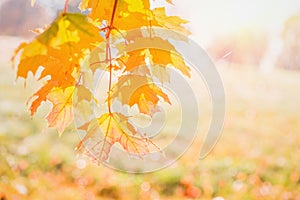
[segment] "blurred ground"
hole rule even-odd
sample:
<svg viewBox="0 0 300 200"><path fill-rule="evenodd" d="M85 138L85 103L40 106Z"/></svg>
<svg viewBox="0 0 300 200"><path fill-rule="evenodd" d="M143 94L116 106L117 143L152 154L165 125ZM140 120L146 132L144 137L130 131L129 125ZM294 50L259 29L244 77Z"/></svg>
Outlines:
<svg viewBox="0 0 300 200"><path fill-rule="evenodd" d="M9 58L13 49L19 42L19 38L1 37L0 42L0 176L0 200L13 199L79 199L188 199L192 198L221 200L226 199L262 199L269 200L273 199L300 200L300 125L299 121L300 107L300 72L274 70L268 73L263 73L253 68L231 66L219 69L224 82L227 101L227 115L222 137L213 152L204 160L194 159L199 155L201 140L197 139L187 153L175 164L170 167L155 173L140 175L125 174L111 170L102 166L98 167L81 157L73 150L79 140L72 126L60 139L55 131L47 129L41 112L31 119L24 103L35 88L35 84L27 83L28 88L24 90L23 81L15 81L15 75L9 64Z"/></svg>

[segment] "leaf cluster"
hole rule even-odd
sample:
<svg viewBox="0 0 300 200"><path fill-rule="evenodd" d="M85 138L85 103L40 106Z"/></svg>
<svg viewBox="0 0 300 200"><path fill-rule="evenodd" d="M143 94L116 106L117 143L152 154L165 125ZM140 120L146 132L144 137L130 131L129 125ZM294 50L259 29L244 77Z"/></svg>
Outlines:
<svg viewBox="0 0 300 200"><path fill-rule="evenodd" d="M170 81L170 73L168 69L172 67L189 77L191 69L185 64L184 59L172 44L166 39L156 36L153 27L159 27L178 31L185 34L189 34L188 30L182 25L188 22L176 16L168 16L164 7L152 8L149 0L82 0L79 7L84 14L67 12L67 7L54 21L31 41L20 45L13 56L12 61L17 67L17 77L27 79L31 72L43 85L30 99L30 111L33 116L43 101L48 101L54 106L46 118L50 127L56 127L60 135L74 119L74 112L73 103L91 106L91 102L97 103L95 94L87 87L82 84L85 80L86 70L93 77L99 69L109 74L109 88L101 88L107 91L106 101L107 111L97 116L91 111L77 129L85 133L77 148L86 147L88 155L98 161L98 163L106 161L109 157L110 149L115 143L119 143L125 151L131 154L143 155L149 153L149 145L157 146L139 130L134 125L130 120L131 116L112 110L113 102L119 102L124 106L132 107L136 106L141 114L151 116L159 111L158 102L172 103L162 87L155 82L155 79L162 84ZM146 45L161 44L168 50L152 48L137 48ZM132 29L136 29L138 34L130 34ZM116 40L117 35L121 36L121 40ZM145 29L149 34L145 36ZM166 2L173 4L170 0Z"/></svg>

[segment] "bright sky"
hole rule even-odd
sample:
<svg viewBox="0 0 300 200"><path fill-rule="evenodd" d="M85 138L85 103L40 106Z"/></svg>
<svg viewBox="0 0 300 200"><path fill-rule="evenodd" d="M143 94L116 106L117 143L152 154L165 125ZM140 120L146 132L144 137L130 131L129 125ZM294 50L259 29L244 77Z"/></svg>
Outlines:
<svg viewBox="0 0 300 200"><path fill-rule="evenodd" d="M181 17L190 21L189 28L193 34L193 39L202 44L205 44L216 36L239 31L242 29L253 29L256 31L266 31L272 34L279 34L283 24L286 19L297 12L300 12L300 0L173 0L175 6L168 6L167 8L168 14L181 16ZM62 8L65 0L36 0L41 4L46 5L51 7ZM153 0L156 5L165 5L165 0Z"/></svg>
<svg viewBox="0 0 300 200"><path fill-rule="evenodd" d="M256 31L266 31L272 34L279 33L285 20L290 16L300 11L300 0L174 0L175 7L171 6L168 10L170 14L174 14L182 16L190 21L189 27L194 35L195 40L204 43L216 36L233 32L239 31L244 28L253 29Z"/></svg>

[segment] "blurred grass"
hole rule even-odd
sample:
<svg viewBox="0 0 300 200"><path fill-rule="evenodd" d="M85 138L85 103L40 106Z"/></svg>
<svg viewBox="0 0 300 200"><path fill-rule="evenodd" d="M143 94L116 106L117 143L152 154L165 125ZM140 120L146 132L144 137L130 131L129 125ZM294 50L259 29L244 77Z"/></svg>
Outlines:
<svg viewBox="0 0 300 200"><path fill-rule="evenodd" d="M133 175L117 172L102 166L95 166L76 153L73 149L78 141L75 129L71 127L60 139L54 130L48 130L42 118L44 114L43 110L31 119L25 105L26 100L35 88L34 84L28 83L29 89L24 89L22 81L18 81L14 85L14 73L6 62L0 62L0 156L0 199L79 199L188 199L192 198L221 200L226 199L264 199L268 200L275 199L300 199L300 92L300 73L276 70L269 73L263 73L253 69L231 67L233 68L219 69L225 85L227 104L227 111L223 134L214 151L205 160L196 160L200 153L201 137L197 138L185 155L174 165L155 173L140 175Z"/></svg>

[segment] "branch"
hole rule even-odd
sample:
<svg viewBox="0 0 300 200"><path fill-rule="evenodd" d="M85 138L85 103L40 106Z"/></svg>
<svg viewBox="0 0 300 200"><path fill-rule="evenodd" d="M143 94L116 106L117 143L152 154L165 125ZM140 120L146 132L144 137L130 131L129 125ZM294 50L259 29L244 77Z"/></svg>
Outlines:
<svg viewBox="0 0 300 200"><path fill-rule="evenodd" d="M118 0L115 0L112 14L111 19L106 37L107 42L106 45L106 58L108 58L110 62L109 69L109 83L108 100L108 108L110 115L111 113L111 95L112 77L112 72L113 72L111 59L112 59L110 44L110 40L109 42L111 32L113 28L113 26L114 18L117 6Z"/></svg>

